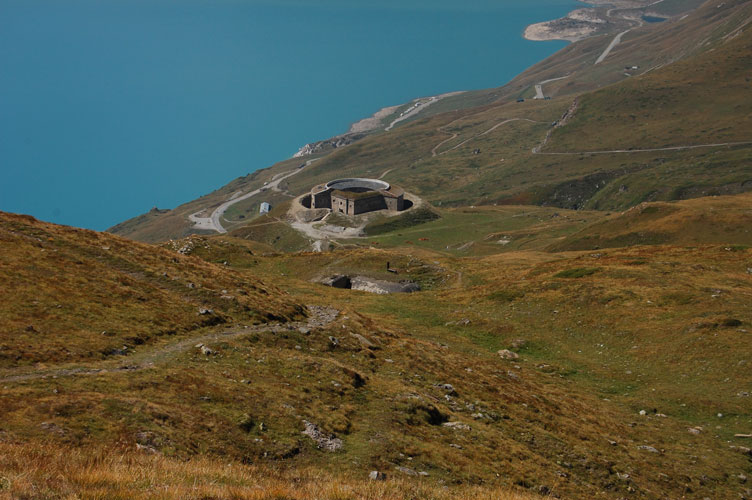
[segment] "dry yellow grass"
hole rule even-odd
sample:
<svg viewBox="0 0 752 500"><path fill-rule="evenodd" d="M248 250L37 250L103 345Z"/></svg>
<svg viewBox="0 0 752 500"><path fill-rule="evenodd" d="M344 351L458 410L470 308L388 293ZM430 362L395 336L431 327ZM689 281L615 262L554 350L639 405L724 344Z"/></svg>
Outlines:
<svg viewBox="0 0 752 500"><path fill-rule="evenodd" d="M658 246L571 253L514 252L482 258L455 258L422 248L339 250L331 253L260 256L247 253L244 242L226 238L196 238L196 258L231 263L220 268L194 258L175 256L189 268L204 268L220 279L272 283L290 292L289 301L332 306L341 311L334 320L313 328L241 329L215 328L218 337L207 341L214 355L203 355L192 338L187 348L159 357L165 347L186 338L143 344L119 359L134 366L149 358L155 364L136 369L42 378L59 367L6 367L0 399L0 487L13 498L195 498L498 498L517 487L531 494L549 491L562 497L725 498L747 492L737 477L752 474L739 433L749 433L749 373L745 365L752 352L747 341L752 254L743 246L712 245L695 248ZM427 285L423 292L395 297L329 288L308 281L317 275L341 272L386 277L385 261L400 269L399 278L413 278ZM302 434L306 420L342 441L342 450L328 453ZM171 256L167 250L119 241L118 255L142 252ZM30 252L14 265L22 274L38 262ZM367 481L370 469L390 474L385 484ZM498 349L514 349L521 357L513 362L499 358ZM89 369L110 361L80 360ZM19 311L23 301L9 300L9 309ZM36 374L37 378L11 378L18 372ZM137 445L160 454L137 453Z"/></svg>
<svg viewBox="0 0 752 500"><path fill-rule="evenodd" d="M388 481L371 481L367 477L337 476L314 469L300 469L288 470L245 465L201 458L183 461L150 454L101 449L67 449L50 445L26 445L2 443L0 447L0 498L118 499L168 499L307 500L399 500L406 499L529 500L534 497L504 489L480 487L447 488L431 483L390 477Z"/></svg>
<svg viewBox="0 0 752 500"><path fill-rule="evenodd" d="M752 244L752 192L730 196L705 197L675 202L664 202L642 203L627 210L617 216L587 226L580 231L551 246L549 249L556 251L569 250L582 250L656 244L692 245L701 244Z"/></svg>

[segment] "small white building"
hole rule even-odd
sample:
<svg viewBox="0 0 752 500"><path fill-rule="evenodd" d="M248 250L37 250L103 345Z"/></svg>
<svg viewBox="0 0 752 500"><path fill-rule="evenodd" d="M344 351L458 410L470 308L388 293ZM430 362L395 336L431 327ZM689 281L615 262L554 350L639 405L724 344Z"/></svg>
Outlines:
<svg viewBox="0 0 752 500"><path fill-rule="evenodd" d="M271 205L267 202L262 202L260 206L259 213L262 214L267 213L270 211L271 207Z"/></svg>

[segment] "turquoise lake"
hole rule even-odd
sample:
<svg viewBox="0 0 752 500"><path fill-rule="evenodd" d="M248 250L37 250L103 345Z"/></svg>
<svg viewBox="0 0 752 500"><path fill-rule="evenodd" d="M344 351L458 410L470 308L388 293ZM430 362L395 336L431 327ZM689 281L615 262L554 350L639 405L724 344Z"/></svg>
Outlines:
<svg viewBox="0 0 752 500"><path fill-rule="evenodd" d="M292 156L301 145L345 132L351 123L389 105L399 104L416 97L502 85L528 67L564 46L565 42L529 42L521 37L526 25L559 17L582 4L569 0L349 0L0 0L0 210L30 214L43 220L101 230L155 207L171 208L216 189L235 178Z"/></svg>

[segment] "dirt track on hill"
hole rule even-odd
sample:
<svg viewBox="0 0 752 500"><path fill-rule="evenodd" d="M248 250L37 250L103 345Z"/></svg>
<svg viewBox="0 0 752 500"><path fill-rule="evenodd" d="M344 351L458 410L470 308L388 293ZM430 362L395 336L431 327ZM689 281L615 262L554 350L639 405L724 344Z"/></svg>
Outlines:
<svg viewBox="0 0 752 500"><path fill-rule="evenodd" d="M491 133L499 127L508 123L518 121L525 121L533 123L543 123L526 118L513 118L509 119L506 119L496 124L487 130L481 133L471 137L452 147L444 151L437 153L438 148L444 144L460 136L454 132L451 137L442 141L433 148L431 152L433 157L442 155L459 148L460 147L473 140ZM449 133L442 130L438 130L442 132ZM452 125L450 124L446 126Z"/></svg>
<svg viewBox="0 0 752 500"><path fill-rule="evenodd" d="M672 151L688 150L701 148L722 147L726 147L752 145L752 141L746 141L744 142L738 142L720 143L665 147L659 148L637 149L606 150L592 151L566 152L541 152L535 148L532 150L533 154L546 155L570 155L603 154L632 153L649 152Z"/></svg>
<svg viewBox="0 0 752 500"><path fill-rule="evenodd" d="M311 329L328 326L337 318L339 311L332 308L313 305L307 305L310 315L305 321L261 325L191 337L144 352L138 352L131 356L121 358L115 361L105 361L86 366L56 369L46 369L12 375L6 373L15 369L6 370L4 376L0 376L0 383L13 383L45 378L57 378L84 375L94 375L108 373L126 373L151 368L158 364L168 361L175 355L195 347L198 344L238 338L254 333L272 333L303 328Z"/></svg>

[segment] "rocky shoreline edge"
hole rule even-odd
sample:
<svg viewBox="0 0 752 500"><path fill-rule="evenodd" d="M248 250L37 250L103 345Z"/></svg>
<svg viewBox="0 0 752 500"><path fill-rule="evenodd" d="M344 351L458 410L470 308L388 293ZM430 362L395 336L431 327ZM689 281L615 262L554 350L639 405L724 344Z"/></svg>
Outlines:
<svg viewBox="0 0 752 500"><path fill-rule="evenodd" d="M642 24L640 19L646 14L645 9L662 2L663 0L654 1L638 0L579 0L590 6L571 11L565 16L557 19L531 24L524 31L522 36L528 40L538 41L563 40L573 42L623 26L629 26L635 23ZM619 11L619 15L613 14Z"/></svg>
<svg viewBox="0 0 752 500"><path fill-rule="evenodd" d="M596 8L584 8L577 9L558 19L531 24L524 30L523 37L528 40L535 41L565 40L570 42L574 42L585 38L591 36L606 27L609 21L602 16Z"/></svg>

